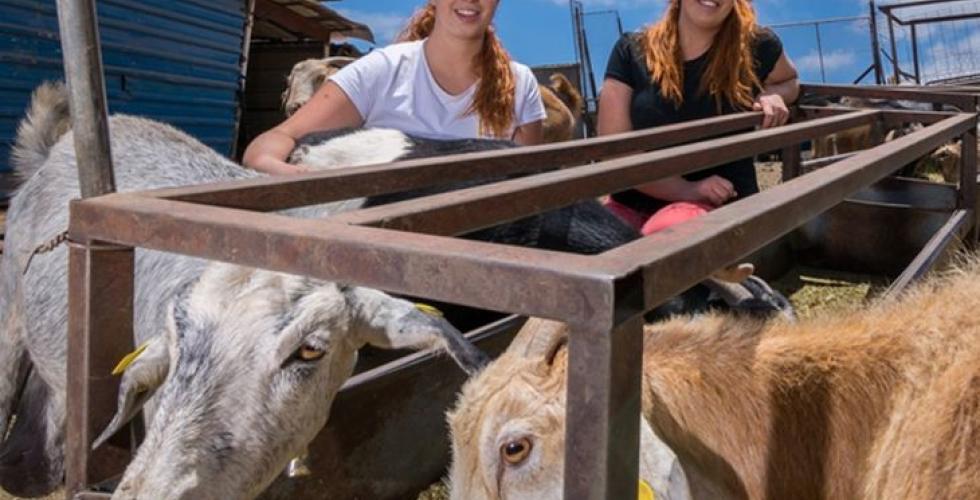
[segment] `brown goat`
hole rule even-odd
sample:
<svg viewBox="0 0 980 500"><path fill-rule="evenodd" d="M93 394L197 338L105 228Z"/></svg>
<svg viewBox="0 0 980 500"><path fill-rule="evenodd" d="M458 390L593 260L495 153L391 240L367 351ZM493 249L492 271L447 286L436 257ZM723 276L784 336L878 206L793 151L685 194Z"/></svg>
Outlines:
<svg viewBox="0 0 980 500"><path fill-rule="evenodd" d="M980 491L980 311L980 258L958 270L928 281L896 299L885 300L837 317L822 317L798 323L757 321L722 315L682 318L646 327L644 353L643 420L677 454L695 498L804 499L975 499ZM562 346L566 333L559 323L532 319L505 354L466 384L449 419L453 442L452 497L471 499L559 498L562 482L567 354Z"/></svg>
<svg viewBox="0 0 980 500"><path fill-rule="evenodd" d="M544 141L550 143L570 140L576 137L576 128L584 110L584 102L582 96L565 76L560 73L555 73L550 76L550 86L539 85L542 99L547 115L543 125Z"/></svg>

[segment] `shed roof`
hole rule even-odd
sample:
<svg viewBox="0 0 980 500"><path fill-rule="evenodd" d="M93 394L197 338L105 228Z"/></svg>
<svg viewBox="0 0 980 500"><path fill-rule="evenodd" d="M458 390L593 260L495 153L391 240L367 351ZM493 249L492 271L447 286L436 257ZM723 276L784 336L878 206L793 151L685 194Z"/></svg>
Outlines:
<svg viewBox="0 0 980 500"><path fill-rule="evenodd" d="M338 35L360 39L373 43L375 42L371 29L366 25L349 19L332 9L326 7L316 0L255 0L255 24L252 37L290 41L311 40L331 41L331 37Z"/></svg>

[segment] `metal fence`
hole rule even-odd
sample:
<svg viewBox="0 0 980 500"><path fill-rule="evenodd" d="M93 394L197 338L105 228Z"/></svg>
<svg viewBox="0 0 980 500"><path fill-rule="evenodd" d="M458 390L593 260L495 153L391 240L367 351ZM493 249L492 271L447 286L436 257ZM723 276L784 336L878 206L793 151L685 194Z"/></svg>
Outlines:
<svg viewBox="0 0 980 500"><path fill-rule="evenodd" d="M980 79L980 4L978 0L923 0L919 1L882 5L877 9L885 16L881 26L887 35L886 58L891 67L890 81L894 82L937 83L954 80Z"/></svg>
<svg viewBox="0 0 980 500"><path fill-rule="evenodd" d="M804 54L794 54L793 58L802 80L807 81L860 83L865 80L876 81L876 69L878 62L875 56L872 17L868 16L842 17L775 24L768 26L776 31L784 42L794 42L811 48L809 52ZM855 45L855 41L861 41L860 45Z"/></svg>

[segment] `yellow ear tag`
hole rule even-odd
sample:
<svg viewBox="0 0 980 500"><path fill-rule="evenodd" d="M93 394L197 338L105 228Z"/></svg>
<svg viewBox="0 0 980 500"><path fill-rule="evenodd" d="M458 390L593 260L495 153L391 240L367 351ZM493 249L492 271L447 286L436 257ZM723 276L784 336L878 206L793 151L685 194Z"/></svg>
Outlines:
<svg viewBox="0 0 980 500"><path fill-rule="evenodd" d="M130 353L123 357L111 372L112 376L116 376L121 374L147 349L149 342L143 344Z"/></svg>
<svg viewBox="0 0 980 500"><path fill-rule="evenodd" d="M438 309L430 305L422 303L416 303L415 306L418 310L427 315L440 318L445 315Z"/></svg>
<svg viewBox="0 0 980 500"><path fill-rule="evenodd" d="M655 494L653 490L647 482L641 479L639 482L638 495L638 500L656 500Z"/></svg>

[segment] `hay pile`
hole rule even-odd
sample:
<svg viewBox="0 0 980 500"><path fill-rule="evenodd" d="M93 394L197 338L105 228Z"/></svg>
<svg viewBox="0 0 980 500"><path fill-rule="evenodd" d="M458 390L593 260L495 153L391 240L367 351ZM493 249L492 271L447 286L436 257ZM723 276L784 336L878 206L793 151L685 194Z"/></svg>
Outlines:
<svg viewBox="0 0 980 500"><path fill-rule="evenodd" d="M419 494L417 500L449 500L449 492L446 484L442 481L434 484L428 489Z"/></svg>
<svg viewBox="0 0 980 500"><path fill-rule="evenodd" d="M880 276L864 275L799 266L771 283L773 287L786 295L794 306L800 319L810 318L820 314L830 313L852 309L859 306L883 289L888 283L888 279Z"/></svg>

